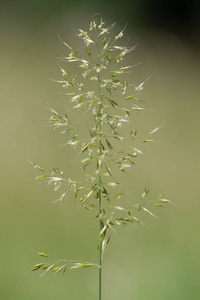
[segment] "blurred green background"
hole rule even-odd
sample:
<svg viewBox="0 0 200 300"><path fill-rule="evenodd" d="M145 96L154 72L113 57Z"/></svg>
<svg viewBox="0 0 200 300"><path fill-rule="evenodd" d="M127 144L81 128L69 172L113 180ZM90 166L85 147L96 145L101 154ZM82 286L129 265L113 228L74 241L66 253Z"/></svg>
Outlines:
<svg viewBox="0 0 200 300"><path fill-rule="evenodd" d="M160 218L156 219L147 216L143 219L146 226L121 230L114 234L111 242L105 253L104 259L103 300L131 299L130 300L200 299L200 244L199 235L200 221L199 162L200 142L199 138L200 124L200 93L199 84L200 68L198 35L199 31L199 3L195 1L100 1L80 1L31 0L27 1L0 1L0 90L1 108L0 129L1 152L0 249L1 266L0 299L4 300L67 299L73 300L80 299L84 300L97 299L98 272L94 269L75 270L53 277L49 274L39 279L38 274L30 272L32 266L39 261L37 251L47 252L52 260L60 258L97 261L98 225L96 220L90 212L80 209L78 204L72 197L56 204L51 203L57 198L57 194L50 189L34 180L36 173L27 160L32 160L47 169L58 167L64 170L66 176L75 176L73 150L60 146L65 142L64 137L45 125L49 115L48 104L62 112L66 109L65 97L55 93L61 90L48 78L59 79L61 74L55 58L66 52L57 35L61 36L63 40L78 47L80 42L74 35L73 27L86 29L93 14L97 12L101 13L107 25L117 21L117 30L129 23L124 40L133 45L138 44L137 50L129 55L130 63L143 62L134 71L133 80L139 82L152 75L141 95L148 107L156 110L141 113L137 116L136 125L143 136L165 121L165 125L155 137L156 143L141 146L144 154L138 161L132 177L124 177L130 198L137 198L146 186L150 187L150 198L166 191L166 197L174 203L167 209L153 210Z"/></svg>

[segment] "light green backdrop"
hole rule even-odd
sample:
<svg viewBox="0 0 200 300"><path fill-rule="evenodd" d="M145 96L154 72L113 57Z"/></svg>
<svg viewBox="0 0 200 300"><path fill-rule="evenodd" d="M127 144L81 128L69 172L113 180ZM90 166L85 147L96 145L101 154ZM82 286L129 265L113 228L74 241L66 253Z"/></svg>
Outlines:
<svg viewBox="0 0 200 300"><path fill-rule="evenodd" d="M79 204L72 197L56 204L51 203L58 197L51 189L34 181L36 173L27 160L34 161L46 168L60 167L71 177L75 164L72 150L60 146L65 142L62 137L45 124L50 114L46 107L50 105L62 111L66 108L65 96L55 93L61 89L50 79L60 79L60 72L55 58L64 53L64 49L57 36L78 47L79 40L74 38L73 27L87 27L91 16L86 13L87 9L80 5L77 10L58 10L37 27L29 27L25 19L21 20L20 16L2 9L0 24L1 45L0 50L0 91L1 115L0 119L1 189L0 212L0 251L1 263L0 300L68 299L97 300L97 270L93 269L73 270L54 277L50 275L39 279L38 274L30 272L32 266L38 262L37 251L47 252L52 259L63 258L97 261L98 226L97 222L90 213L79 208ZM155 220L149 216L143 217L145 226L121 230L112 236L112 241L105 253L104 265L103 300L122 299L148 300L173 299L177 300L200 299L199 281L200 263L199 255L200 251L199 232L200 223L199 212L200 208L199 191L199 153L200 149L199 132L200 126L199 77L200 65L198 53L176 36L162 31L139 27L134 30L128 28L125 34L131 45L140 44L130 56L130 63L141 61L141 65L134 70L133 81L143 80L152 75L145 87L142 97L150 110L139 114L136 119L138 128L144 135L165 121L165 125L155 137L156 143L142 146L144 154L138 161L132 177L124 178L129 190L129 197L135 201L144 187L149 186L153 196L166 191L167 197L174 203L167 209L154 211L160 218ZM125 27L117 19L117 28ZM109 24L116 20L106 20Z"/></svg>

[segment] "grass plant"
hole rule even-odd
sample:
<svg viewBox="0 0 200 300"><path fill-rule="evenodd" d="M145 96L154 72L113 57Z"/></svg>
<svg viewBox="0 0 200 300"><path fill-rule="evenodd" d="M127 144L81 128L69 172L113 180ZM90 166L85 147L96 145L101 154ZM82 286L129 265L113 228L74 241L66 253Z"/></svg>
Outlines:
<svg viewBox="0 0 200 300"><path fill-rule="evenodd" d="M78 152L80 160L80 169L83 173L81 181L65 177L63 172L56 168L49 173L37 164L30 162L39 173L36 180L45 180L48 185L53 185L55 191L63 187L64 191L56 201L62 201L73 193L75 198L79 199L81 207L93 213L99 224L99 261L95 263L62 259L52 263L45 262L34 264L32 271L41 271L41 277L50 271L56 274L63 273L68 269L74 269L92 267L98 268L99 276L99 294L98 299L102 300L102 262L105 249L109 242L113 231L119 226L134 225L142 226L141 211L155 217L149 206L162 207L170 202L161 195L150 201L146 201L146 197L149 192L148 188L141 192L141 199L138 204L132 202L126 207L117 204L123 196L121 189L121 184L118 179L120 173L129 174L132 168L135 172L136 159L142 152L136 147L137 131L133 119L133 115L145 110L138 94L143 90L146 81L136 85L129 83L125 76L136 66L132 65L123 66L123 62L126 56L135 49L135 47L121 46L121 39L124 33L124 29L111 39L110 32L115 24L106 27L102 19L97 20L93 19L90 24L88 32L79 28L77 35L82 41L85 46L85 55L78 52L65 42L61 41L66 48L68 54L63 56L59 60L59 66L62 73L62 79L57 82L66 90L67 102L67 113L61 114L50 107L51 115L49 121L54 127L60 129L67 139L66 146L71 146ZM69 113L74 110L79 110L84 118L89 118L93 121L93 125L87 133L83 128L78 129L71 119ZM153 142L152 136L160 129L158 127L149 132L148 136L140 142L147 143ZM76 73L72 75L68 74L68 67L64 67L65 64L73 64ZM38 251L39 256L47 259L47 254Z"/></svg>

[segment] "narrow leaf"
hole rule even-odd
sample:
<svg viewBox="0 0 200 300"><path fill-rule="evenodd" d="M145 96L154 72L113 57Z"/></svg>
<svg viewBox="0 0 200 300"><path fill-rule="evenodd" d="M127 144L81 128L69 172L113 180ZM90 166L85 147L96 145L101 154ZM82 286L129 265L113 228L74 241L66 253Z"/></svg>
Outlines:
<svg viewBox="0 0 200 300"><path fill-rule="evenodd" d="M114 106L119 106L118 103L111 99L106 97L106 98L114 108Z"/></svg>
<svg viewBox="0 0 200 300"><path fill-rule="evenodd" d="M45 170L37 165L38 164L32 163L30 160L29 162L34 168L39 170L43 172L45 172Z"/></svg>
<svg viewBox="0 0 200 300"><path fill-rule="evenodd" d="M39 263L39 264L34 265L32 269L32 271L35 271L39 269L43 266L43 263Z"/></svg>
<svg viewBox="0 0 200 300"><path fill-rule="evenodd" d="M112 177L113 175L111 170L109 166L107 166L109 165L105 163L106 169L110 176Z"/></svg>
<svg viewBox="0 0 200 300"><path fill-rule="evenodd" d="M53 269L53 267L56 265L54 264L50 265L46 270L46 272L48 272Z"/></svg>
<svg viewBox="0 0 200 300"><path fill-rule="evenodd" d="M38 252L38 255L45 257L48 257L48 255L44 253L40 252Z"/></svg>
<svg viewBox="0 0 200 300"><path fill-rule="evenodd" d="M88 49L86 50L89 57L91 57L91 51Z"/></svg>
<svg viewBox="0 0 200 300"><path fill-rule="evenodd" d="M84 144L81 149L81 153L84 153L88 148L90 144L89 142L88 144Z"/></svg>
<svg viewBox="0 0 200 300"><path fill-rule="evenodd" d="M76 263L71 267L69 268L71 269L75 269L85 267L91 267L92 265L93 264L80 263Z"/></svg>
<svg viewBox="0 0 200 300"><path fill-rule="evenodd" d="M108 140L109 139L105 138L106 140L107 146L108 146L111 151L113 148L111 144Z"/></svg>
<svg viewBox="0 0 200 300"><path fill-rule="evenodd" d="M62 267L58 267L56 271L56 273L58 273L63 270L65 266L60 266Z"/></svg>
<svg viewBox="0 0 200 300"><path fill-rule="evenodd" d="M137 223L142 224L143 224L138 218L134 217L133 218Z"/></svg>
<svg viewBox="0 0 200 300"><path fill-rule="evenodd" d="M159 201L165 203L170 203L172 202L166 199L159 199L156 201Z"/></svg>
<svg viewBox="0 0 200 300"><path fill-rule="evenodd" d="M145 188L145 189L141 197L144 198L149 192L149 188Z"/></svg>
<svg viewBox="0 0 200 300"><path fill-rule="evenodd" d="M127 209L124 208L119 206L114 206L115 209L123 211Z"/></svg>
<svg viewBox="0 0 200 300"><path fill-rule="evenodd" d="M160 128L158 127L156 128L149 133L148 136L150 136L157 132Z"/></svg>
<svg viewBox="0 0 200 300"><path fill-rule="evenodd" d="M133 131L135 132L131 131L131 136L132 140L134 140L136 136L137 132L137 130Z"/></svg>
<svg viewBox="0 0 200 300"><path fill-rule="evenodd" d="M142 142L145 143L149 143L153 142L153 140L147 139L146 139Z"/></svg>
<svg viewBox="0 0 200 300"><path fill-rule="evenodd" d="M105 235L105 233L108 227L107 223L106 225L103 225L105 226L101 229L100 233L100 237L103 237L101 236Z"/></svg>
<svg viewBox="0 0 200 300"><path fill-rule="evenodd" d="M156 217L153 213L146 209L147 208L142 207L142 209L150 215L154 217Z"/></svg>

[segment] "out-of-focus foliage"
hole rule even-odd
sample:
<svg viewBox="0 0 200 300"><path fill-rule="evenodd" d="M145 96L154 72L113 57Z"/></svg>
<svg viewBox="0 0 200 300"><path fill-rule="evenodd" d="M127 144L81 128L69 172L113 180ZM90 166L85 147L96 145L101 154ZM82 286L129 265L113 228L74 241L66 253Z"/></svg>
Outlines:
<svg viewBox="0 0 200 300"><path fill-rule="evenodd" d="M93 253L92 261L96 261L97 228L90 229L94 218L86 210L83 215L75 200L62 205L54 204L55 196L43 186L33 181L33 171L27 160L34 160L46 168L50 164L59 168L66 156L65 172L73 173L76 166L72 151L62 147L63 139L46 126L49 115L47 106L65 106L65 98L58 86L48 79L58 79L60 71L53 60L64 50L57 37L57 33L65 40L71 39L71 44L78 45L77 40L71 38L69 22L76 27L88 23L92 15L84 15L82 11L56 11L39 26L32 28L27 20L35 15L23 10L23 6L19 6L23 19L17 11L18 0L9 12L7 4L1 5L0 31L1 35L0 62L1 132L1 172L0 229L1 243L0 252L2 259L1 268L0 299L59 299L66 299L66 290L70 300L80 299L84 293L88 300L96 298L96 283L97 271L91 268L78 272L71 272L69 276L44 277L39 280L36 272L35 278L29 271L35 260L34 256L39 250L48 254L53 260L58 257L87 260L87 252ZM200 266L199 259L200 242L198 238L200 222L199 217L199 152L200 148L199 135L200 124L199 115L199 72L200 68L199 57L195 50L175 36L146 28L133 31L129 28L134 40L140 45L129 59L143 62L132 76L133 80L139 82L151 75L150 83L143 92L143 99L153 111L145 116L146 124L142 125L144 117L140 114L134 119L139 128L156 128L164 121L165 125L157 135L155 143L143 146L144 157L137 163L137 171L133 177L127 177L124 187L130 197L135 190L144 189L144 179L147 186L153 186L152 195L167 189L167 196L176 204L162 214L159 219L154 219L146 214L147 222L151 227L120 232L118 236L113 235L113 240L105 255L106 277L103 283L105 299L152 299L198 299L200 295L198 276ZM124 257L124 247L128 253ZM126 24L118 24L120 28ZM128 16L124 23L129 22Z"/></svg>
<svg viewBox="0 0 200 300"><path fill-rule="evenodd" d="M88 0L84 1L80 0L76 0L76 2L69 0L28 0L30 1L22 0L1 0L0 4L1 14L12 17L14 19L18 17L26 22L26 27L38 29L46 23L53 16L57 15L61 16L66 11L68 12L74 9L81 17L86 11L90 16L97 12L101 13L103 18L110 18L114 20L118 19L123 23L129 22L129 26L135 29L136 26L143 26L156 28L170 31L179 35L184 39L192 39L199 44L199 37L200 17L200 5L198 0L179 0L173 1L145 0L138 1L136 0L124 0L123 3L119 0L100 0ZM76 27L76 23L72 18L72 22Z"/></svg>

